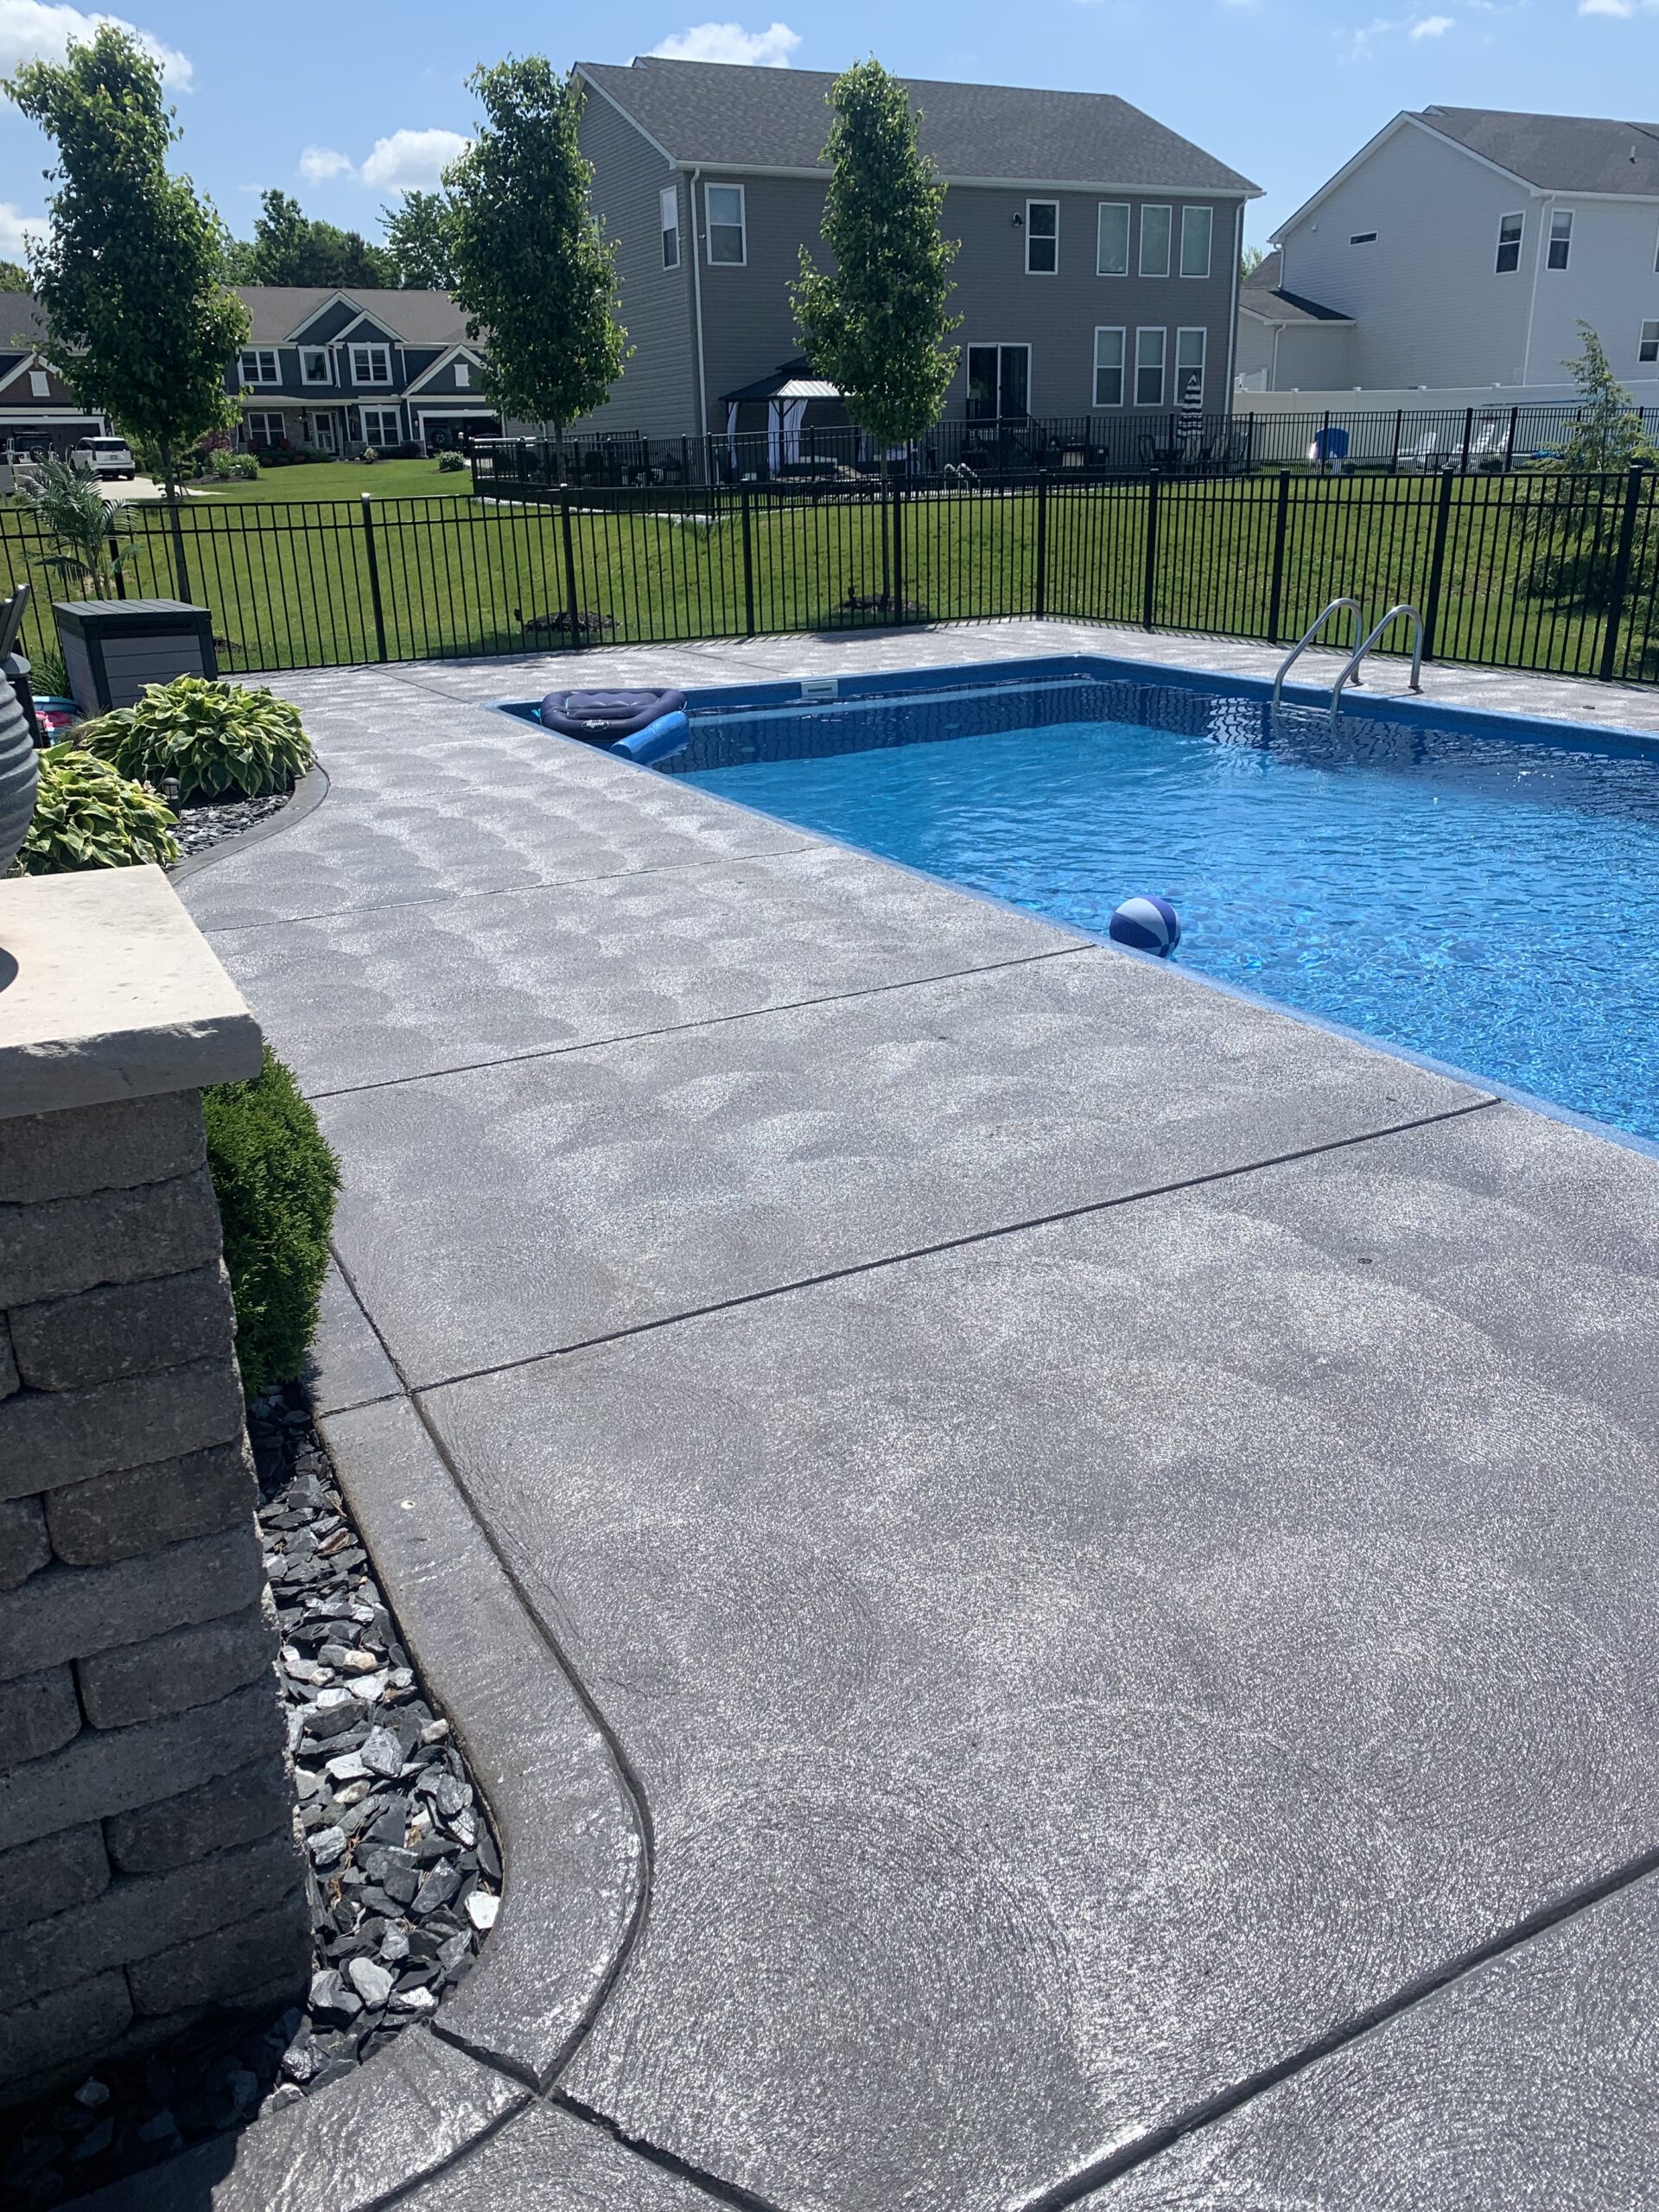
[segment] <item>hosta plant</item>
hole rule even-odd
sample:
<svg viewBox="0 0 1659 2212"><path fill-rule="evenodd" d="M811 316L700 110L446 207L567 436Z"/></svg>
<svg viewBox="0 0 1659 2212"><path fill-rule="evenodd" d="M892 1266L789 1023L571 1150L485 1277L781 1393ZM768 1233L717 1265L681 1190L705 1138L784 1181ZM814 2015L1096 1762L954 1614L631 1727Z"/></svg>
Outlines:
<svg viewBox="0 0 1659 2212"><path fill-rule="evenodd" d="M15 874L37 874L154 863L166 865L179 858L172 812L156 792L121 774L117 768L73 743L50 747L40 755L38 797L31 824L14 867Z"/></svg>
<svg viewBox="0 0 1659 2212"><path fill-rule="evenodd" d="M295 707L270 692L182 676L165 686L150 686L135 705L109 712L79 731L78 741L110 761L124 774L161 788L168 778L177 779L181 802L259 797L288 790L310 763L310 748Z"/></svg>

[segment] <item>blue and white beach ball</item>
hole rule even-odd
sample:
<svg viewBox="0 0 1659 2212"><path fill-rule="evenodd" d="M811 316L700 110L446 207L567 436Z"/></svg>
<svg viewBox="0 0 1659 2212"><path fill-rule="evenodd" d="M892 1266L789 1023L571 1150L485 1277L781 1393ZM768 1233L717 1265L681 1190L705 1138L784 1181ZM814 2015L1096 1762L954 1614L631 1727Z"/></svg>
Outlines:
<svg viewBox="0 0 1659 2212"><path fill-rule="evenodd" d="M1119 905L1111 916L1109 931L1110 941L1166 958L1178 947L1181 933L1179 921L1173 906L1161 897L1150 895L1133 897Z"/></svg>

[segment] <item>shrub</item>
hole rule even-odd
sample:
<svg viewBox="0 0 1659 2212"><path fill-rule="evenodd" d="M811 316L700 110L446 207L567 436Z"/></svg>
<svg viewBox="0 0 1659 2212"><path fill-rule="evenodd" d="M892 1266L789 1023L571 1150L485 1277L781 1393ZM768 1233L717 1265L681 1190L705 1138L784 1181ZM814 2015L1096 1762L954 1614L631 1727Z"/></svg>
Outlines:
<svg viewBox="0 0 1659 2212"><path fill-rule="evenodd" d="M439 454L437 466L440 473L459 473L466 467L463 455L457 450L452 448L444 450Z"/></svg>
<svg viewBox="0 0 1659 2212"><path fill-rule="evenodd" d="M372 464L378 462L380 457L377 449L372 447L365 447L359 457L362 462Z"/></svg>
<svg viewBox="0 0 1659 2212"><path fill-rule="evenodd" d="M220 448L213 450L207 456L207 471L214 480L223 481L231 480L237 474L237 457L226 448Z"/></svg>
<svg viewBox="0 0 1659 2212"><path fill-rule="evenodd" d="M39 754L39 791L33 820L14 866L14 873L29 875L154 863L166 865L179 858L172 812L156 793L75 743L50 747Z"/></svg>
<svg viewBox="0 0 1659 2212"><path fill-rule="evenodd" d="M211 1087L203 1093L209 1167L223 1223L225 1258L234 1299L238 1354L245 1391L251 1398L273 1385L297 1379L316 1326L339 1177L337 1162L289 1071L266 1047L261 1074L251 1080Z"/></svg>
<svg viewBox="0 0 1659 2212"><path fill-rule="evenodd" d="M248 480L257 480L260 473L260 465L257 455L250 451L239 453L232 457L230 474L236 479Z"/></svg>
<svg viewBox="0 0 1659 2212"><path fill-rule="evenodd" d="M164 686L149 686L136 705L112 711L82 727L78 741L111 761L124 773L159 786L168 776L178 779L181 801L261 796L290 788L296 776L310 765L310 751L296 709L267 691L213 682L200 677L181 677Z"/></svg>

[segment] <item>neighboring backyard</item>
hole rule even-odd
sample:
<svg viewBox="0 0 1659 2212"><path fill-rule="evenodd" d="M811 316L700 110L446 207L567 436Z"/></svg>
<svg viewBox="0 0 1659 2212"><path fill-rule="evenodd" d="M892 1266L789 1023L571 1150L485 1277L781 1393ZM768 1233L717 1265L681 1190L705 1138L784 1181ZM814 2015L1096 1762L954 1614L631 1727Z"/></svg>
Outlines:
<svg viewBox="0 0 1659 2212"><path fill-rule="evenodd" d="M582 641L646 641L1037 613L1293 640L1332 595L1353 594L1375 614L1403 599L1424 611L1440 658L1641 679L1659 672L1649 636L1658 542L1653 480L1554 475L1034 483L910 493L771 493L689 491L576 494L567 520L557 506L391 496L395 469L421 470L423 492L465 492L467 477L414 462L275 470L250 488L190 500L182 518L191 594L210 605L227 671L513 652L568 641L573 607ZM0 532L13 576L36 583L35 651L49 645L49 600L67 594L31 518L14 508L0 512ZM122 575L128 594L173 595L175 585L164 512L127 509L118 527L131 542ZM1543 544L1573 556L1548 594L1529 582ZM315 502L302 496L317 479L334 488L360 476L377 496ZM1620 616L1607 654L1606 610L1618 603Z"/></svg>

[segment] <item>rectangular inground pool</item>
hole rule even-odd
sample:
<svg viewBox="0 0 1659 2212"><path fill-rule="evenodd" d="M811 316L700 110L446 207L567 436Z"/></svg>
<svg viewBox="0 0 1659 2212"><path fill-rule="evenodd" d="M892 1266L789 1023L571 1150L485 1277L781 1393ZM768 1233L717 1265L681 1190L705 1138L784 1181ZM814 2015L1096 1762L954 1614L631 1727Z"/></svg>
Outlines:
<svg viewBox="0 0 1659 2212"><path fill-rule="evenodd" d="M692 695L690 743L653 772L684 776L721 796L1066 924L1105 933L1114 906L1135 893L1160 893L1179 912L1179 964L1649 1140L1659 1139L1659 741L1350 693L1334 724L1323 708L1269 709L1262 686L1100 662L935 671L912 678L842 679L839 696L804 698L796 684Z"/></svg>

